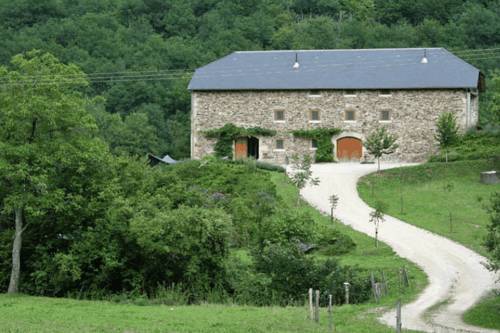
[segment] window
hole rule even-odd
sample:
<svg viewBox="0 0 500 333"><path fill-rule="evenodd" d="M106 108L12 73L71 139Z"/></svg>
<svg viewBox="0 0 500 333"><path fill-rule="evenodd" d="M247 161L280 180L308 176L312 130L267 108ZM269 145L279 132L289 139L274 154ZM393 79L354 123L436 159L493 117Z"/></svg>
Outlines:
<svg viewBox="0 0 500 333"><path fill-rule="evenodd" d="M275 144L275 150L284 150L284 140L282 139L276 139Z"/></svg>
<svg viewBox="0 0 500 333"><path fill-rule="evenodd" d="M318 110L310 110L309 116L309 120L312 122L319 122L320 120L320 111Z"/></svg>
<svg viewBox="0 0 500 333"><path fill-rule="evenodd" d="M274 113L274 121L281 121L281 122L285 121L285 117L284 110L275 110Z"/></svg>
<svg viewBox="0 0 500 333"><path fill-rule="evenodd" d="M353 110L346 110L345 113L345 121L354 121L356 120L355 115L355 111Z"/></svg>
<svg viewBox="0 0 500 333"><path fill-rule="evenodd" d="M390 111L388 110L382 110L380 113L380 121L390 121L391 119L390 115Z"/></svg>
<svg viewBox="0 0 500 333"><path fill-rule="evenodd" d="M379 92L379 96L386 97L390 97L391 95L391 91L389 90L382 90Z"/></svg>
<svg viewBox="0 0 500 333"><path fill-rule="evenodd" d="M321 91L319 90L310 90L308 93L308 97L320 97L321 95Z"/></svg>
<svg viewBox="0 0 500 333"><path fill-rule="evenodd" d="M318 147L318 143L316 139L312 139L311 142L311 149L317 149Z"/></svg>
<svg viewBox="0 0 500 333"><path fill-rule="evenodd" d="M357 93L357 91L355 90L345 90L344 93L344 97L356 97Z"/></svg>

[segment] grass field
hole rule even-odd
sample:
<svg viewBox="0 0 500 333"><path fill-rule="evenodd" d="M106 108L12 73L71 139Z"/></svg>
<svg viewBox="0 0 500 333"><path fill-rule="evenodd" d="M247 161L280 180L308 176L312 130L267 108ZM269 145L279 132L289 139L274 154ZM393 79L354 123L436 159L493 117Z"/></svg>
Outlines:
<svg viewBox="0 0 500 333"><path fill-rule="evenodd" d="M464 316L464 320L468 323L475 325L498 329L500 330L500 294L492 294L483 300L473 308L466 312Z"/></svg>
<svg viewBox="0 0 500 333"><path fill-rule="evenodd" d="M454 240L484 255L486 254L485 249L482 245L486 232L486 226L489 220L485 208L493 191L500 191L500 184L494 185L486 185L479 182L479 172L492 169L492 163L484 160L478 161L466 161L450 162L447 167L444 163L429 163L417 166L389 170L366 176L359 181L358 190L363 200L372 206L378 201L382 201L387 207L387 214ZM451 184L451 191L444 190L447 184ZM450 227L450 212L452 222ZM403 202L401 210L401 197Z"/></svg>
<svg viewBox="0 0 500 333"><path fill-rule="evenodd" d="M483 244L489 219L485 207L488 203L491 195L494 191L500 191L500 185L487 185L479 183L479 172L493 169L492 163L484 160L476 161L461 161L449 163L447 167L444 163L429 163L412 167L401 168L384 171L379 174L371 174L362 178L358 185L358 191L365 202L372 206L378 201L382 201L387 207L387 213L415 225L452 239L484 255L486 254ZM500 328L500 296L491 295L464 315L464 320L471 324L491 328ZM453 184L450 191L445 190L446 184ZM450 212L453 223L450 228ZM403 209L401 209L401 196L403 201Z"/></svg>
<svg viewBox="0 0 500 333"><path fill-rule="evenodd" d="M150 305L144 306L97 301L87 301L25 296L14 296L0 295L0 332L7 332L127 332L209 332L213 333L264 332L328 332L328 323L326 311L322 309L319 325L307 320L307 309L303 307L260 307L229 305L207 305L174 306ZM383 298L379 304L372 302L359 305L346 305L334 307L334 321L337 333L388 333L394 330L379 323L376 319L384 307L393 306L398 298L408 301L414 298L427 283L425 275L415 266L399 257L384 243L376 250L372 239L336 222L335 227L352 237L357 244L356 249L349 254L340 256L339 260L344 264L355 265L375 271L384 270L389 280L389 295ZM288 182L283 174L272 173L273 179L281 196L290 208L308 211L318 223L330 224L331 220L304 203L297 208L296 203L298 191ZM397 272L403 265L408 268L411 281L411 288L400 291Z"/></svg>

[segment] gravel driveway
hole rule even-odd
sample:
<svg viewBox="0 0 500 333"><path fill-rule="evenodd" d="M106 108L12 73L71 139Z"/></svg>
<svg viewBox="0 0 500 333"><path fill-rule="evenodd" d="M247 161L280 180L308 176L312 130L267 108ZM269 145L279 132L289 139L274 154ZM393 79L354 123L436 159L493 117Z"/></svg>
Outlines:
<svg viewBox="0 0 500 333"><path fill-rule="evenodd" d="M429 284L414 302L402 307L402 323L405 328L431 332L499 332L495 330L480 329L466 324L461 320L462 314L476 303L486 293L495 287L495 276L481 264L487 260L473 251L455 242L411 225L387 215L379 230L379 239L393 248L399 256L406 258L421 267L428 276ZM370 236L374 236L374 227L369 221L370 208L358 196L356 185L359 178L376 170L376 165L353 163L313 164L313 172L321 181L319 186L306 187L301 193L305 200L323 212L330 213L328 197L333 193L339 196L339 203L334 215L343 223ZM395 311L389 311L379 319L391 326L395 326ZM424 317L424 313L431 307L445 301L438 311ZM384 164L382 168L398 167L402 164Z"/></svg>

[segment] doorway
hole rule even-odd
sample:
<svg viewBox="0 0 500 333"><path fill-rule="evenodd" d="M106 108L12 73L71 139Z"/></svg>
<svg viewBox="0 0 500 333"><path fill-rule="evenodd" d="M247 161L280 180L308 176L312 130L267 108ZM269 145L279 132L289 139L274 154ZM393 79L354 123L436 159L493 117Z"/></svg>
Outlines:
<svg viewBox="0 0 500 333"><path fill-rule="evenodd" d="M362 156L362 144L361 140L353 137L344 137L337 140L337 158L340 160L360 160Z"/></svg>
<svg viewBox="0 0 500 333"><path fill-rule="evenodd" d="M254 137L240 137L235 140L235 154L234 152L235 159L243 159L251 157L257 160L259 157L259 142L258 138Z"/></svg>

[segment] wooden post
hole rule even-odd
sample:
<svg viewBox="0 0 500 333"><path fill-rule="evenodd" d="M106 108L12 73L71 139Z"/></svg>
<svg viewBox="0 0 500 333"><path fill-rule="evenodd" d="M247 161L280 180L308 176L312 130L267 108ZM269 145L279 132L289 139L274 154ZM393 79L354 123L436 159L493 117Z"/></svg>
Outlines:
<svg viewBox="0 0 500 333"><path fill-rule="evenodd" d="M398 300L397 304L396 305L396 331L397 333L401 333L402 332L402 328L401 311L401 300Z"/></svg>
<svg viewBox="0 0 500 333"><path fill-rule="evenodd" d="M312 320L314 319L313 302L313 289L311 288L309 288L308 293L309 312L309 316L310 320Z"/></svg>
<svg viewBox="0 0 500 333"><path fill-rule="evenodd" d="M315 321L319 323L319 306L320 296L320 292L321 291L317 290L315 292Z"/></svg>
<svg viewBox="0 0 500 333"><path fill-rule="evenodd" d="M334 331L333 316L332 300L332 296L330 293L328 296L328 306L329 324L329 331L332 332Z"/></svg>
<svg viewBox="0 0 500 333"><path fill-rule="evenodd" d="M387 281L384 271L382 270L381 272L383 285L384 287L384 295L387 295L388 293L388 288Z"/></svg>
<svg viewBox="0 0 500 333"><path fill-rule="evenodd" d="M375 273L371 272L370 277L371 286L373 295L376 302L378 302L376 292L375 279L374 274Z"/></svg>
<svg viewBox="0 0 500 333"><path fill-rule="evenodd" d="M403 266L403 281L405 285L405 287L409 287L409 279L407 270L405 266Z"/></svg>
<svg viewBox="0 0 500 333"><path fill-rule="evenodd" d="M344 282L345 294L345 304L349 304L349 291L350 283L348 282Z"/></svg>

